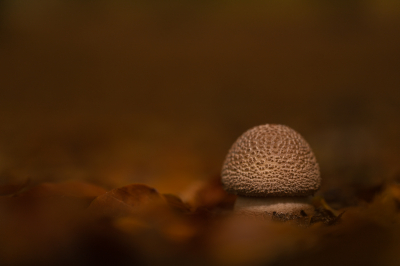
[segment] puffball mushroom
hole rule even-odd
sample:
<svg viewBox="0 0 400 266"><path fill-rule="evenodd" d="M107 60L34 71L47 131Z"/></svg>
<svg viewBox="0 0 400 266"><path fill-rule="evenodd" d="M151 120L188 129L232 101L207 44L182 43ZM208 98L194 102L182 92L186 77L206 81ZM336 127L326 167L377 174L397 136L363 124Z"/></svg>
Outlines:
<svg viewBox="0 0 400 266"><path fill-rule="evenodd" d="M309 145L300 134L288 127L283 125L266 124L252 128L238 138L229 151L222 169L222 182L226 191L238 195L234 209L240 212L251 213L257 215L268 215L275 216L283 220L295 219L313 214L314 208L310 203L311 196L319 189L321 181L319 167L315 157Z"/></svg>

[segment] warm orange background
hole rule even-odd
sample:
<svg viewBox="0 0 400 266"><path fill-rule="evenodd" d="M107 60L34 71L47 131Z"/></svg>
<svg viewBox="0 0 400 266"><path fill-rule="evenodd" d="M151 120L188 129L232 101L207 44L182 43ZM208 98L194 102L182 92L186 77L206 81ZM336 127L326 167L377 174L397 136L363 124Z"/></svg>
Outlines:
<svg viewBox="0 0 400 266"><path fill-rule="evenodd" d="M110 188L132 183L146 183L164 192L181 193L191 187L194 181L218 175L226 152L238 136L251 127L267 123L286 124L301 133L313 148L321 167L325 189L365 184L369 186L399 175L400 142L400 5L395 0L345 1L177 1L1 1L0 6L0 166L2 180L29 177L32 181L82 179Z"/></svg>

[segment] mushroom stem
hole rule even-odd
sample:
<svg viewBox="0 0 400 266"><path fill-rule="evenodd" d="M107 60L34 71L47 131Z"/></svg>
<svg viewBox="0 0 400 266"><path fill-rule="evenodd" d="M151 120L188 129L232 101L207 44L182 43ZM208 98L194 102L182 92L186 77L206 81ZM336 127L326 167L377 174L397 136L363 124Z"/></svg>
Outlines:
<svg viewBox="0 0 400 266"><path fill-rule="evenodd" d="M311 202L312 198L311 196L305 197L252 197L238 196L234 208L236 212L259 214L277 215L278 216L292 217L292 219L299 217L309 216L313 214L314 208Z"/></svg>

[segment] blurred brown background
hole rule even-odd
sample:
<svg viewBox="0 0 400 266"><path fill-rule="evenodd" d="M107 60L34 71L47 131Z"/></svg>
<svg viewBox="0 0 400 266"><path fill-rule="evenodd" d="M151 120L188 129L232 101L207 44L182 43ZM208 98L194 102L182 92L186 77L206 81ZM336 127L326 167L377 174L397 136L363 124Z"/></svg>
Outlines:
<svg viewBox="0 0 400 266"><path fill-rule="evenodd" d="M131 183L144 183L155 187L162 192L181 193L195 182L218 174L226 152L238 136L251 127L267 123L285 124L300 132L312 146L320 164L325 188L370 186L399 175L400 141L400 4L396 0L340 1L326 0L238 1L155 1L84 1L50 0L21 1L1 0L0 5L0 168L3 180L28 177L34 182L74 179L86 180L111 188Z"/></svg>

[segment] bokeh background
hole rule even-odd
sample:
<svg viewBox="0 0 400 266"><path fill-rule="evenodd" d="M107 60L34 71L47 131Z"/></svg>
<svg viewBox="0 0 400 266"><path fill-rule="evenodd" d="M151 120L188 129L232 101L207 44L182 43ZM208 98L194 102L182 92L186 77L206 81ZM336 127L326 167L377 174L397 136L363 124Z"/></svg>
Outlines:
<svg viewBox="0 0 400 266"><path fill-rule="evenodd" d="M330 0L274 1L243 0L189 1L178 0L162 1L151 0L145 1L1 0L0 5L0 169L2 182L29 178L31 183L76 179L91 182L110 189L132 183L144 183L157 188L162 193L184 194L195 183L219 174L227 150L242 133L253 126L268 123L285 124L300 132L311 145L320 164L326 198L344 195L354 187L373 187L388 179L396 179L400 174L400 5L396 0L359 0L337 1Z"/></svg>

